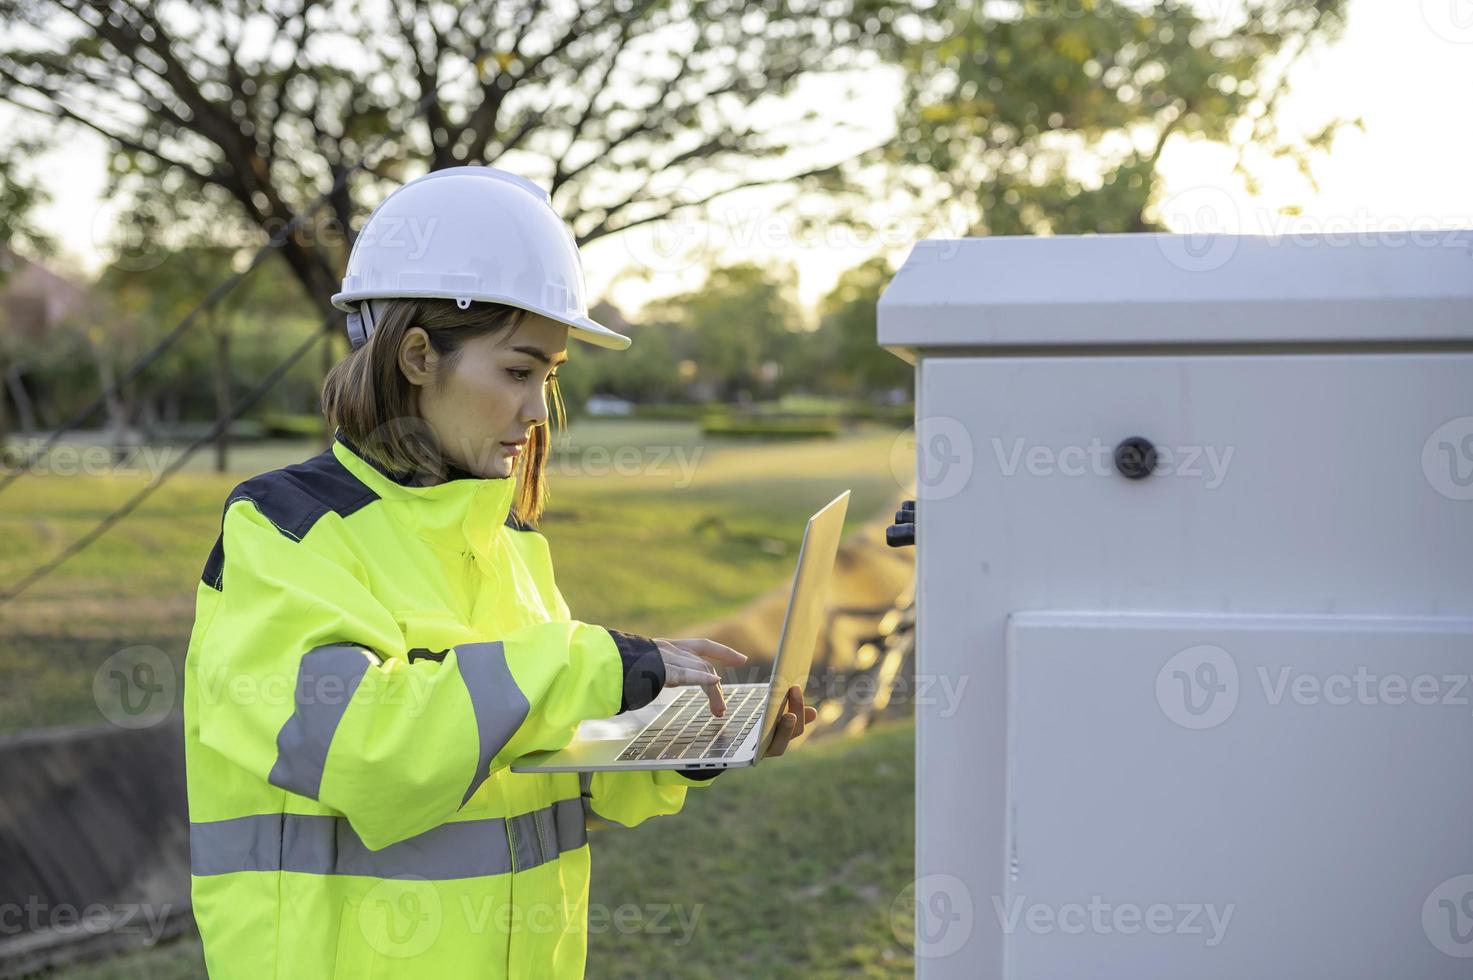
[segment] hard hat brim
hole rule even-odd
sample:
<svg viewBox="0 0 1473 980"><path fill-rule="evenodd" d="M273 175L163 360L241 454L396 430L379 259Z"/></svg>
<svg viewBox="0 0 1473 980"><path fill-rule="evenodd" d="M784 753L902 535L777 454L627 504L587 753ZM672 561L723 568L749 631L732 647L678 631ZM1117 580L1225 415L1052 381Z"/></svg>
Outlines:
<svg viewBox="0 0 1473 980"><path fill-rule="evenodd" d="M570 331L570 336L592 345L614 350L626 350L632 345L632 339L626 335L620 334L587 317L575 318L566 318L554 316L549 318L568 324Z"/></svg>
<svg viewBox="0 0 1473 980"><path fill-rule="evenodd" d="M615 350L626 350L632 345L632 339L609 328L586 316L569 316L533 308L505 297L486 295L450 295L434 290L409 290L399 289L390 294L374 290L363 290L336 293L330 300L336 308L351 313L358 303L367 299L430 298L492 302L528 310L569 326L569 336L595 346Z"/></svg>

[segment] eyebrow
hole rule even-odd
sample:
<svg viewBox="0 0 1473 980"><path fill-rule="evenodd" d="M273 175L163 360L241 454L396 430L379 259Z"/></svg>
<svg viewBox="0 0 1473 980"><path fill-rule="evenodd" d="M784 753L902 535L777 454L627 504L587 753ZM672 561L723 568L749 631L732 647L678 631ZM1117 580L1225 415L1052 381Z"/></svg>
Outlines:
<svg viewBox="0 0 1473 980"><path fill-rule="evenodd" d="M511 348L512 350L528 354L535 357L544 363L552 363L556 365L560 365L567 362L569 356L565 353L558 358L555 362L551 360L548 354L543 351L539 348L532 346L515 346Z"/></svg>

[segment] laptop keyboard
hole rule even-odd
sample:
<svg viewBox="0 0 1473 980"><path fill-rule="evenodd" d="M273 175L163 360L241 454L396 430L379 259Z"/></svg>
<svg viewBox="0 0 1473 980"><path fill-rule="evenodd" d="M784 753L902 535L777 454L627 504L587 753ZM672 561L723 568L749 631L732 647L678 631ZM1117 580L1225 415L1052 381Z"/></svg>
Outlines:
<svg viewBox="0 0 1473 980"><path fill-rule="evenodd" d="M737 751L761 715L768 691L766 684L733 689L726 697L726 714L718 718L710 713L708 695L703 687L692 686L681 692L659 717L638 734L618 756L617 761L711 758L728 758Z"/></svg>

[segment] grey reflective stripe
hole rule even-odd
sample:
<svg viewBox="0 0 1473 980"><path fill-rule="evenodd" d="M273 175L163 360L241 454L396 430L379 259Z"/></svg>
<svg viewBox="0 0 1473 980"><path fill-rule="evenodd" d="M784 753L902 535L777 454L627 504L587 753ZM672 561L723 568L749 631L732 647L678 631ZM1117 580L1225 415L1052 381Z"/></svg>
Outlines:
<svg viewBox="0 0 1473 980"><path fill-rule="evenodd" d="M295 693L294 712L277 735L278 757L266 779L272 784L315 800L318 796L329 747L342 716L370 663L362 647L335 644L315 648L301 657ZM328 678L339 682L340 691L324 692L322 682Z"/></svg>
<svg viewBox="0 0 1473 980"><path fill-rule="evenodd" d="M554 858L560 852L556 821L553 808L545 808L509 818L507 822L514 870L519 871L536 866Z"/></svg>
<svg viewBox="0 0 1473 980"><path fill-rule="evenodd" d="M511 853L514 871L525 871L552 860L570 848L566 841L580 841L573 846L580 846L588 840L588 831L583 830L583 805L575 800L559 800L554 805L507 819L507 836L511 841Z"/></svg>
<svg viewBox="0 0 1473 980"><path fill-rule="evenodd" d="M374 877L415 876L431 880L470 878L525 870L556 859L560 854L586 845L580 801L566 799L540 810L510 818L490 818L451 822L375 851L366 848L345 817L325 815L262 814L190 825L191 874L203 876L249 871L284 871L324 875L358 875Z"/></svg>
<svg viewBox="0 0 1473 980"><path fill-rule="evenodd" d="M562 842L573 840L586 841L586 830L585 815L581 800L563 800L554 805L554 819L557 839L560 847L564 848Z"/></svg>
<svg viewBox="0 0 1473 980"><path fill-rule="evenodd" d="M507 663L503 643L493 641L462 644L454 647L461 677L470 695L479 738L479 752L477 769L462 799L462 806L467 802L490 773L489 769L492 759L509 741L525 720L529 711L529 702L514 680Z"/></svg>

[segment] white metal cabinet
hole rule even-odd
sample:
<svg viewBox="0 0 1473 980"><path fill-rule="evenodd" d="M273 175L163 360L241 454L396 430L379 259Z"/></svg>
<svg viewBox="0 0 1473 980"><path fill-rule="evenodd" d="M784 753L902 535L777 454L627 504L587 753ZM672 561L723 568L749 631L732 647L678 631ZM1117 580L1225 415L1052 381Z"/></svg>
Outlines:
<svg viewBox="0 0 1473 980"><path fill-rule="evenodd" d="M1395 249L1233 238L1218 267L1185 266L1165 235L975 240L919 245L880 301L880 341L917 363L918 689L953 694L917 699L917 975L924 977L1142 977L1469 976L1472 960L1473 850L1473 707L1457 707L1456 678L1473 673L1473 253L1452 243ZM1210 948L1179 933L1074 923L1074 906L1094 897L1129 916L1192 903L1236 910ZM1156 686L1161 676L1219 684L1220 648L1237 668L1236 711L1210 727ZM1329 703L1358 671L1403 680L1437 677L1436 703L1396 703L1396 683L1370 703ZM1135 435L1165 451L1150 476L1126 480L1111 459L1117 443ZM1308 704L1275 686L1286 672ZM1014 919L1020 894L1037 921Z"/></svg>
<svg viewBox="0 0 1473 980"><path fill-rule="evenodd" d="M1473 618L1022 613L1009 619L1010 876L1000 905L1010 977L1128 976L1136 980L1228 980L1263 977L1467 977L1469 960L1445 955L1430 939L1453 940L1449 911L1428 897L1461 870L1473 869L1473 800L1466 778L1473 735ZM1081 737L1060 737L1063 725Z"/></svg>

